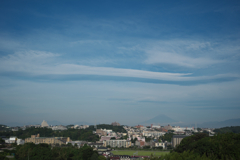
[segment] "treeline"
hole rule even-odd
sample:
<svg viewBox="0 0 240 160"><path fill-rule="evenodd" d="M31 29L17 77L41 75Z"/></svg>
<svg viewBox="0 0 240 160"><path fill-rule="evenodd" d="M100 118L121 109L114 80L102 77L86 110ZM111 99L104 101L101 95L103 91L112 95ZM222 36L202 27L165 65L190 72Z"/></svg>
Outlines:
<svg viewBox="0 0 240 160"><path fill-rule="evenodd" d="M240 133L240 126L230 126L232 127L227 127L216 129L213 131L216 133L226 133L230 132L235 133Z"/></svg>
<svg viewBox="0 0 240 160"><path fill-rule="evenodd" d="M73 140L83 140L91 142L94 142L99 140L99 136L94 134L93 134L92 130L84 129L70 129L62 131L53 131L52 129L46 128L35 128L31 127L33 128L27 128L26 130L22 130L14 131L0 132L0 136L7 136L5 137L15 136L19 138L24 139L30 137L33 135L40 134L40 137L69 137Z"/></svg>
<svg viewBox="0 0 240 160"><path fill-rule="evenodd" d="M169 160L175 159L182 160L194 159L209 160L216 160L220 159L227 160L239 160L240 158L240 134L231 133L219 134L215 135L217 136L210 136L210 138L207 134L203 133L202 133L194 135L184 138L181 142L170 154L163 156L159 158L155 157L151 157L150 160L164 160L162 159Z"/></svg>
<svg viewBox="0 0 240 160"><path fill-rule="evenodd" d="M94 149L86 145L78 149L77 147L55 147L51 149L51 146L47 144L40 144L36 145L32 143L26 143L26 144L18 146L17 147L15 153L15 158L18 160L34 159L35 160L77 160L105 160L107 159L103 156L99 156L97 152L93 150Z"/></svg>

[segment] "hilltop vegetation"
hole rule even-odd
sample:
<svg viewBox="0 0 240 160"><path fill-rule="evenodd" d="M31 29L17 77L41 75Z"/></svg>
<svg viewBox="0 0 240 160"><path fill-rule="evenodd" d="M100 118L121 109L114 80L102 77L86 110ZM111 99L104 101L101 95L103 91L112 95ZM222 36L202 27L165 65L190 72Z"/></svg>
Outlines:
<svg viewBox="0 0 240 160"><path fill-rule="evenodd" d="M220 133L226 133L230 132L235 133L240 133L240 126L232 126L230 127L225 127L213 130L215 131L213 132Z"/></svg>
<svg viewBox="0 0 240 160"><path fill-rule="evenodd" d="M52 129L48 128L35 128L33 127L25 129L27 130L23 130L19 129L18 131L13 131L9 130L2 132L0 132L0 136L4 136L8 137L12 136L16 136L23 139L30 137L33 135L40 134L41 137L69 137L73 140L85 140L90 142L94 142L99 140L99 137L92 132L97 130L93 127L95 126L89 126L89 128L83 129L73 129L69 128L68 130L58 131L53 131ZM99 124L101 125L97 125L97 128L107 129L111 129L115 132L122 132L126 133L126 130L122 127L124 126L114 126L106 124Z"/></svg>
<svg viewBox="0 0 240 160"><path fill-rule="evenodd" d="M21 160L26 160L28 157L29 155L29 159L40 160L66 160L64 159L71 160L76 160L74 159L83 160L88 160L95 159L102 160L106 160L105 157L99 156L97 152L92 150L94 149L90 147L85 145L85 146L80 148L80 149L77 148L72 146L64 147L54 147L52 150L49 144L40 144L36 145L32 143L26 143L26 144L18 146L17 147L15 152L16 154L16 159Z"/></svg>
<svg viewBox="0 0 240 160"><path fill-rule="evenodd" d="M92 130L86 129L70 129L62 131L53 131L52 129L46 128L27 128L26 130L22 130L14 131L0 132L0 135L3 135L7 137L14 136L18 136L16 137L24 139L30 137L32 136L30 135L35 135L39 133L41 137L69 137L73 140L84 140L92 142L98 141L99 139L99 137L97 135L93 134Z"/></svg>
<svg viewBox="0 0 240 160"><path fill-rule="evenodd" d="M188 137L184 138L178 146L169 154L160 158L152 157L151 160L164 160L162 159L169 160L177 159L180 160L196 159L215 160L221 159L228 160L236 160L240 159L240 134L231 133L219 134L215 135L217 136L210 136L210 138L207 134L203 133L201 133Z"/></svg>

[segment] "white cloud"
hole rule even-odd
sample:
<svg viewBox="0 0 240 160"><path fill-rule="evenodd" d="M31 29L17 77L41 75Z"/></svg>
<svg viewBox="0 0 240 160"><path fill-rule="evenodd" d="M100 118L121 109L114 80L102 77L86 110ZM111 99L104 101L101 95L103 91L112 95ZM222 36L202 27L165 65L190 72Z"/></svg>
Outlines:
<svg viewBox="0 0 240 160"><path fill-rule="evenodd" d="M171 40L167 41L159 41L152 44L145 48L144 49L147 55L147 60L146 58L145 63L150 64L168 64L186 67L193 68L204 68L214 64L225 62L222 60L214 59L210 57L209 56L211 52L211 56L213 56L212 51L212 46L210 42L188 41L190 40Z"/></svg>
<svg viewBox="0 0 240 160"><path fill-rule="evenodd" d="M22 72L33 75L92 75L112 76L125 77L130 77L152 79L170 81L186 81L205 80L217 78L222 78L231 76L232 77L239 77L239 75L222 74L222 75L207 76L195 77L191 76L190 77L191 73L180 73L158 72L146 71L142 70L130 69L115 68L109 67L96 67L80 65L76 64L66 63L62 60L57 59L60 55L49 52L33 51L27 52L19 52L12 55L9 55L0 59L0 72Z"/></svg>
<svg viewBox="0 0 240 160"><path fill-rule="evenodd" d="M177 65L186 67L197 68L203 68L208 66L214 64L222 62L221 60L214 60L207 58L200 57L198 58L194 58L178 54L174 53L157 51L148 51L149 56L145 62L148 64L152 64L161 63Z"/></svg>

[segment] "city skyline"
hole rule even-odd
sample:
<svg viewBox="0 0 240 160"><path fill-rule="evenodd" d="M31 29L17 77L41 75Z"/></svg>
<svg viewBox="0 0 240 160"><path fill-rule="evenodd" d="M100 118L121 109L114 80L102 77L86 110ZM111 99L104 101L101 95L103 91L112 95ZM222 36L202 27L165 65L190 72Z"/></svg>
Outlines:
<svg viewBox="0 0 240 160"><path fill-rule="evenodd" d="M130 1L97 1L93 0L88 2L80 1L0 1L0 111L0 124L6 124L12 122L26 123L33 122L40 122L44 120L69 123L85 121L92 123L110 123L116 121L122 124L130 125L145 121L162 114L184 123L200 123L214 121L221 121L240 118L239 114L240 108L240 62L240 22L240 1L203 1L199 2L189 1L171 1L167 2L134 0Z"/></svg>

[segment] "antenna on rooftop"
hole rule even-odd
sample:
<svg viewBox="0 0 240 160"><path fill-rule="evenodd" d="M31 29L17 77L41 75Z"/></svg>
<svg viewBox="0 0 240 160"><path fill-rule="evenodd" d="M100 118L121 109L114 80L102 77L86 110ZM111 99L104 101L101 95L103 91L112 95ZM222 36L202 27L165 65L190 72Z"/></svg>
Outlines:
<svg viewBox="0 0 240 160"><path fill-rule="evenodd" d="M94 128L97 129L96 121L95 120L95 124Z"/></svg>

